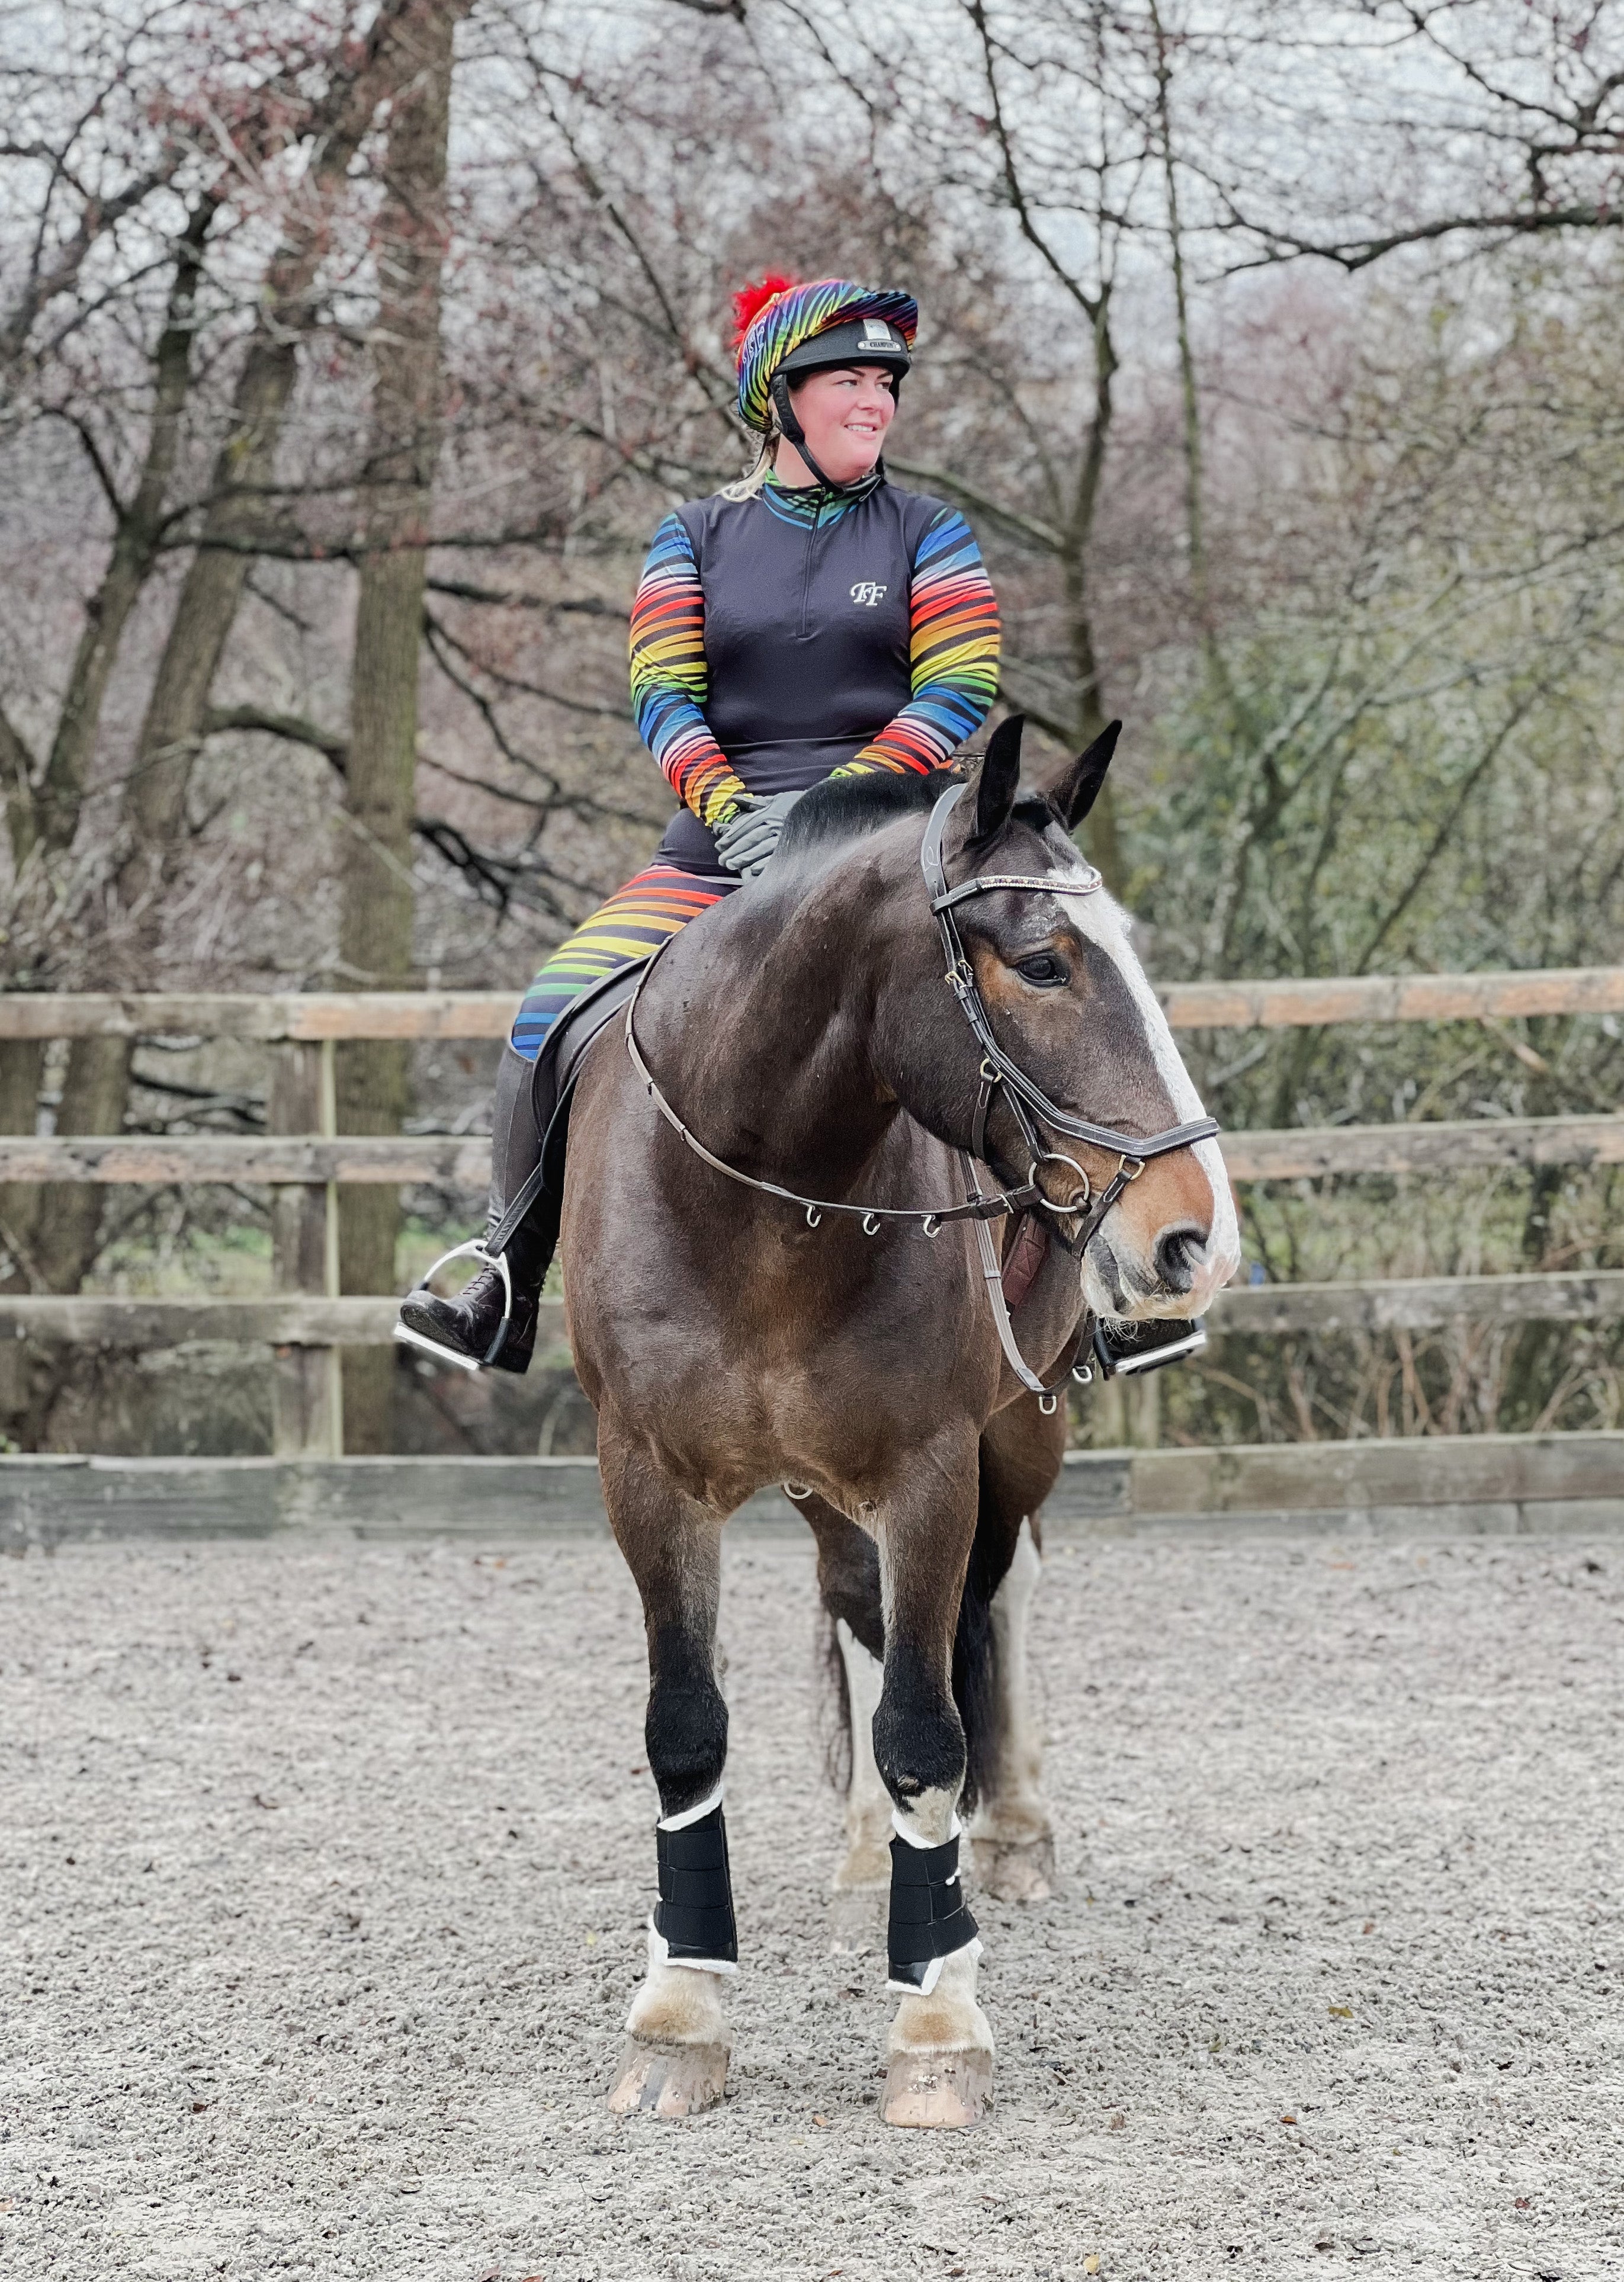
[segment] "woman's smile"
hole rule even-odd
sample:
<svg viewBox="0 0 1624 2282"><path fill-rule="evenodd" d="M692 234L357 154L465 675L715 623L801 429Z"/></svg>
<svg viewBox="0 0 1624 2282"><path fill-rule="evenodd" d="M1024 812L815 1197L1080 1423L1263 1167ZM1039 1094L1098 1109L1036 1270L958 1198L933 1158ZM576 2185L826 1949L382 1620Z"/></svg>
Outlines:
<svg viewBox="0 0 1624 2282"><path fill-rule="evenodd" d="M873 365L835 368L812 372L793 387L792 399L811 460L837 485L859 481L875 467L896 405L892 376L884 367ZM787 439L781 445L775 468L779 479L793 487L809 485L816 480L812 470Z"/></svg>

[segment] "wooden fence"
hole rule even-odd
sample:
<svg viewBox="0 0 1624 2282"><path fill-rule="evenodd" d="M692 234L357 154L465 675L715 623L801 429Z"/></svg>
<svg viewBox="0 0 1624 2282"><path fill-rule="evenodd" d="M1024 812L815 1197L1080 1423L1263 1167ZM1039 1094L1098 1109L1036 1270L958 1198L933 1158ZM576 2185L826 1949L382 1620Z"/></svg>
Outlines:
<svg viewBox="0 0 1624 2282"><path fill-rule="evenodd" d="M488 1178L488 1140L450 1137L338 1137L333 1051L339 1039L494 1040L505 1036L516 1001L510 994L426 992L362 994L16 995L0 997L0 1038L226 1036L268 1045L272 1060L265 1136L0 1137L0 1183L231 1184L271 1188L274 1299L156 1300L43 1295L0 1296L0 1336L54 1338L104 1346L146 1347L201 1338L267 1342L275 1351L275 1447L279 1456L335 1457L343 1451L338 1347L388 1339L396 1299L338 1295L336 1184L428 1183L482 1191ZM1159 994L1175 1027L1203 1029L1472 1021L1624 1012L1624 966L1486 974L1166 985ZM1237 1132L1223 1137L1225 1162L1235 1181L1459 1170L1472 1167L1624 1164L1624 1116L1612 1114ZM1453 1320L1624 1319L1624 1271L1597 1273L1239 1288L1223 1294L1214 1311L1215 1329L1269 1331L1425 1328Z"/></svg>

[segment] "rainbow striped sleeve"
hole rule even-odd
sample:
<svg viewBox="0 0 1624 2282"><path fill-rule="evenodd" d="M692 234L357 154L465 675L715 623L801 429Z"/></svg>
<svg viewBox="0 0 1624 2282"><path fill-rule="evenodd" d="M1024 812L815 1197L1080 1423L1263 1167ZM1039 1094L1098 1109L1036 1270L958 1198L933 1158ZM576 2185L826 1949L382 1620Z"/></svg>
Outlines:
<svg viewBox="0 0 1624 2282"><path fill-rule="evenodd" d="M984 718L997 695L1000 640L997 601L975 539L960 513L944 505L929 525L914 557L911 586L910 702L836 774L858 774L877 770L924 773L947 764L957 749Z"/></svg>
<svg viewBox="0 0 1624 2282"><path fill-rule="evenodd" d="M638 730L679 798L708 827L727 821L745 788L723 755L700 710L707 695L703 594L692 541L675 514L667 516L655 534L632 609L629 652L631 693Z"/></svg>

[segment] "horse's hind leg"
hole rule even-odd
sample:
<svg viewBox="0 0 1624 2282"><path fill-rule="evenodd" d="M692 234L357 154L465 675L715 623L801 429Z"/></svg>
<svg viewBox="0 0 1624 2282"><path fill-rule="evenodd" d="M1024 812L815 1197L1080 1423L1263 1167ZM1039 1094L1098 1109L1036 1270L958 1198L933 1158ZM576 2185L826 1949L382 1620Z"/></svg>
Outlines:
<svg viewBox="0 0 1624 2282"><path fill-rule="evenodd" d="M618 1437L605 1418L599 1445L603 1492L612 1529L636 1580L644 1610L650 1674L645 1742L662 1808L657 1831L660 1898L649 1930L649 1965L627 2020L628 2042L609 2106L616 2113L642 2110L670 2118L697 2113L722 2100L730 2047L720 1999L724 1979L736 1968L736 1943L721 1802L728 1718L714 1670L721 1523L672 1487L642 1449Z"/></svg>
<svg viewBox="0 0 1624 2282"><path fill-rule="evenodd" d="M880 1542L885 1626L884 1681L874 1723L874 1755L895 1807L889 1937L890 1986L902 1997L888 2038L888 2074L882 2114L891 2124L962 2129L980 2122L991 2092L993 2039L975 1993L980 1943L959 1882L959 1800L967 1769L965 1732L952 1692L952 1646L960 1594L975 1527L976 1445L940 1448L884 1511Z"/></svg>
<svg viewBox="0 0 1624 2282"><path fill-rule="evenodd" d="M998 1900L1030 1901L1048 1898L1054 1882L1053 1822L1041 1790L1041 1739L1031 1705L1028 1642L1030 1614L1042 1568L1037 1511L1056 1479L1064 1450L1064 1413L1045 1419L1033 1399L1022 1399L995 1416L983 1433L980 1455L980 1510L975 1559L998 1579L991 1601L992 1665L988 1735L982 1748L982 1791L970 1832L978 1881Z"/></svg>
<svg viewBox="0 0 1624 2282"><path fill-rule="evenodd" d="M872 1539L815 1494L802 1501L802 1510L817 1540L819 1592L833 1628L844 1687L849 1766L845 1814L846 1852L833 1882L836 1890L885 1885L890 1872L891 1801L874 1759L872 1729L883 1680L883 1626L879 1556Z"/></svg>

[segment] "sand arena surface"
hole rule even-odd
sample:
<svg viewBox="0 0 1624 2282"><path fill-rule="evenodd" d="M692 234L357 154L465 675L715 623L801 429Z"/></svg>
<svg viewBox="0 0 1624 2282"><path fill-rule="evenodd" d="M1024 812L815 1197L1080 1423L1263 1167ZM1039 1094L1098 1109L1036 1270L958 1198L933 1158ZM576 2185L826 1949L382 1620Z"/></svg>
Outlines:
<svg viewBox="0 0 1624 2282"><path fill-rule="evenodd" d="M977 1901L987 1948L982 1991L1000 2047L994 2119L968 2138L885 2131L874 2112L886 2006L880 1905L828 1905L840 1808L821 1780L810 1551L795 1540L750 1536L730 1547L723 1618L734 1735L728 1804L742 1946L727 2107L685 2126L604 2114L655 1869L641 1627L633 1587L610 1547L584 1540L478 1556L466 1547L114 1546L0 1564L0 2275L489 2282L807 2278L1297 2278L1351 2269L1456 2278L1624 2274L1624 2069L1620 2066L1620 1790L1624 1786L1624 1552L1616 1545L1101 1542L1052 1550L1035 1618L1064 1893L1029 1910Z"/></svg>

